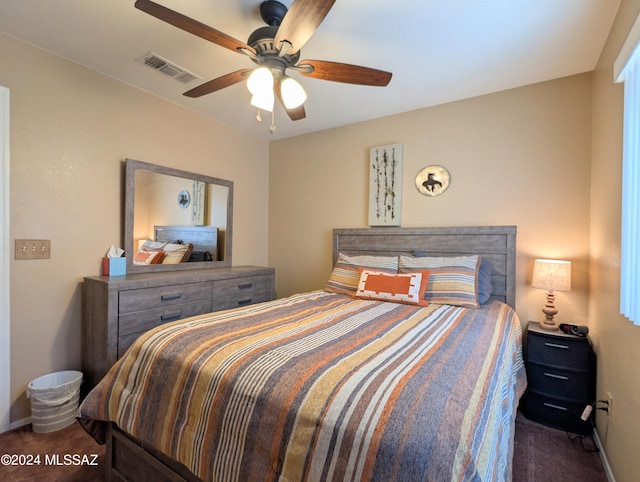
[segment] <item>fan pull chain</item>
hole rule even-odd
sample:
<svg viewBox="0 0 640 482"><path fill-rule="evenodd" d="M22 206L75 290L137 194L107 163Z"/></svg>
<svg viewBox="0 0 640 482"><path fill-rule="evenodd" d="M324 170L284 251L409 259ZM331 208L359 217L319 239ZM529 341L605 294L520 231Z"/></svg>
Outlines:
<svg viewBox="0 0 640 482"><path fill-rule="evenodd" d="M275 121L275 113L276 112L272 111L272 117L271 124L269 128L271 134L275 133L276 128ZM256 119L259 123L260 122L262 121L261 110L262 109L258 109Z"/></svg>

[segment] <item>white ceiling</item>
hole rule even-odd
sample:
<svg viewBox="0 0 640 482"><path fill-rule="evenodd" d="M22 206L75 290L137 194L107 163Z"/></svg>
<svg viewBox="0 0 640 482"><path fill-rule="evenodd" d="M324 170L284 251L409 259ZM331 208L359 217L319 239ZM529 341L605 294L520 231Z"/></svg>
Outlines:
<svg viewBox="0 0 640 482"><path fill-rule="evenodd" d="M293 122L279 106L275 112L277 130L269 135L270 114L264 115L262 123L256 122L256 110L249 105L250 96L243 82L197 99L186 98L182 93L204 82L236 70L256 66L248 58L182 31L134 8L134 0L0 0L0 30L8 34L146 91L233 126L262 139L279 139L448 102L593 70L621 0L338 0L316 32L301 50L301 59L317 59L355 64L393 72L393 78L387 87L356 86L302 77L293 73L307 91L306 119ZM245 42L252 31L265 25L258 14L260 0L154 0L164 6L173 9ZM139 64L135 60L150 51L198 75L203 79L184 84ZM289 7L293 0L280 0Z"/></svg>

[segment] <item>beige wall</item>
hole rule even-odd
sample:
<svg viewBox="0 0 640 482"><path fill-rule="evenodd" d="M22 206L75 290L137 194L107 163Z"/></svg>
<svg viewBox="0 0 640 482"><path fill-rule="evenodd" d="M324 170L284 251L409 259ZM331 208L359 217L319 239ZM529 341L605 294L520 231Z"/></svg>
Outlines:
<svg viewBox="0 0 640 482"><path fill-rule="evenodd" d="M613 419L608 418L603 412L597 412L597 427L617 482L638 481L640 470L640 330L619 313L620 237L620 207L623 101L623 85L613 83L613 63L640 9L640 0L623 0L609 38L594 74L593 103L593 137L592 158L590 266L590 303L589 308L591 332L598 353L598 398L604 398L607 391L614 395Z"/></svg>
<svg viewBox="0 0 640 482"><path fill-rule="evenodd" d="M0 84L10 89L11 117L10 238L51 239L51 260L11 261L11 422L30 416L29 403L24 394L29 380L54 371L80 368L80 282L84 276L98 275L100 259L111 244L122 246L123 218L123 161L127 157L232 180L235 184L233 264L267 265L267 258L268 160L267 142L251 140L236 130L0 34Z"/></svg>
<svg viewBox="0 0 640 482"><path fill-rule="evenodd" d="M566 258L573 262L573 292L556 294L560 320L587 324L591 108L591 74L585 74L557 80L272 143L270 147L270 198L269 261L277 270L277 292L279 296L323 287L331 271L331 228L367 227L368 218L369 148L397 142L404 145L403 165L402 226L485 225L517 225L517 310L522 321L540 319L546 293L528 287L533 258L538 257ZM419 170L431 164L441 164L449 170L452 179L449 189L439 197L429 198L420 194L414 186L414 179Z"/></svg>

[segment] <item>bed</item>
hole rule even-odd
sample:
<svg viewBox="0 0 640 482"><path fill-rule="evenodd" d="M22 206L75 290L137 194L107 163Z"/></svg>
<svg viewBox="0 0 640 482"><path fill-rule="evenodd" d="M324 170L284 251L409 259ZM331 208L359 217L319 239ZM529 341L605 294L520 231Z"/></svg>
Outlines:
<svg viewBox="0 0 640 482"><path fill-rule="evenodd" d="M516 408L526 384L521 352L522 328L515 312L515 227L492 227L336 229L333 234L334 268L324 289L238 309L208 314L165 325L143 334L83 402L78 412L80 422L98 441L107 443L108 474L111 480L382 480L510 480ZM471 277L477 294L480 260L489 261L492 290L484 302L474 304L467 289ZM409 295L395 288L387 293L371 280L411 286ZM440 284L426 285L436 278Z"/></svg>

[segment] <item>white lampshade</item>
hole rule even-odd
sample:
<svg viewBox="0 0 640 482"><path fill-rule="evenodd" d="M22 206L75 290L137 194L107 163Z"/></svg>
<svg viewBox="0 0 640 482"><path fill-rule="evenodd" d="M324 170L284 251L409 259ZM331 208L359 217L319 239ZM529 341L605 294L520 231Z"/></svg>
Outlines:
<svg viewBox="0 0 640 482"><path fill-rule="evenodd" d="M571 262L559 260L541 259L535 259L534 264L533 273L531 283L532 287L552 291L571 291Z"/></svg>
<svg viewBox="0 0 640 482"><path fill-rule="evenodd" d="M252 72L247 80L247 87L250 93L254 95L254 96L259 95L268 91L273 91L274 80L271 71L265 67L261 67L256 69Z"/></svg>
<svg viewBox="0 0 640 482"><path fill-rule="evenodd" d="M275 97L273 91L274 90L270 90L253 95L251 99L251 105L260 109L266 111L272 112L274 107Z"/></svg>
<svg viewBox="0 0 640 482"><path fill-rule="evenodd" d="M306 93L300 83L292 78L285 76L281 84L281 92L283 103L287 109L293 109L298 107L306 101L307 97Z"/></svg>

